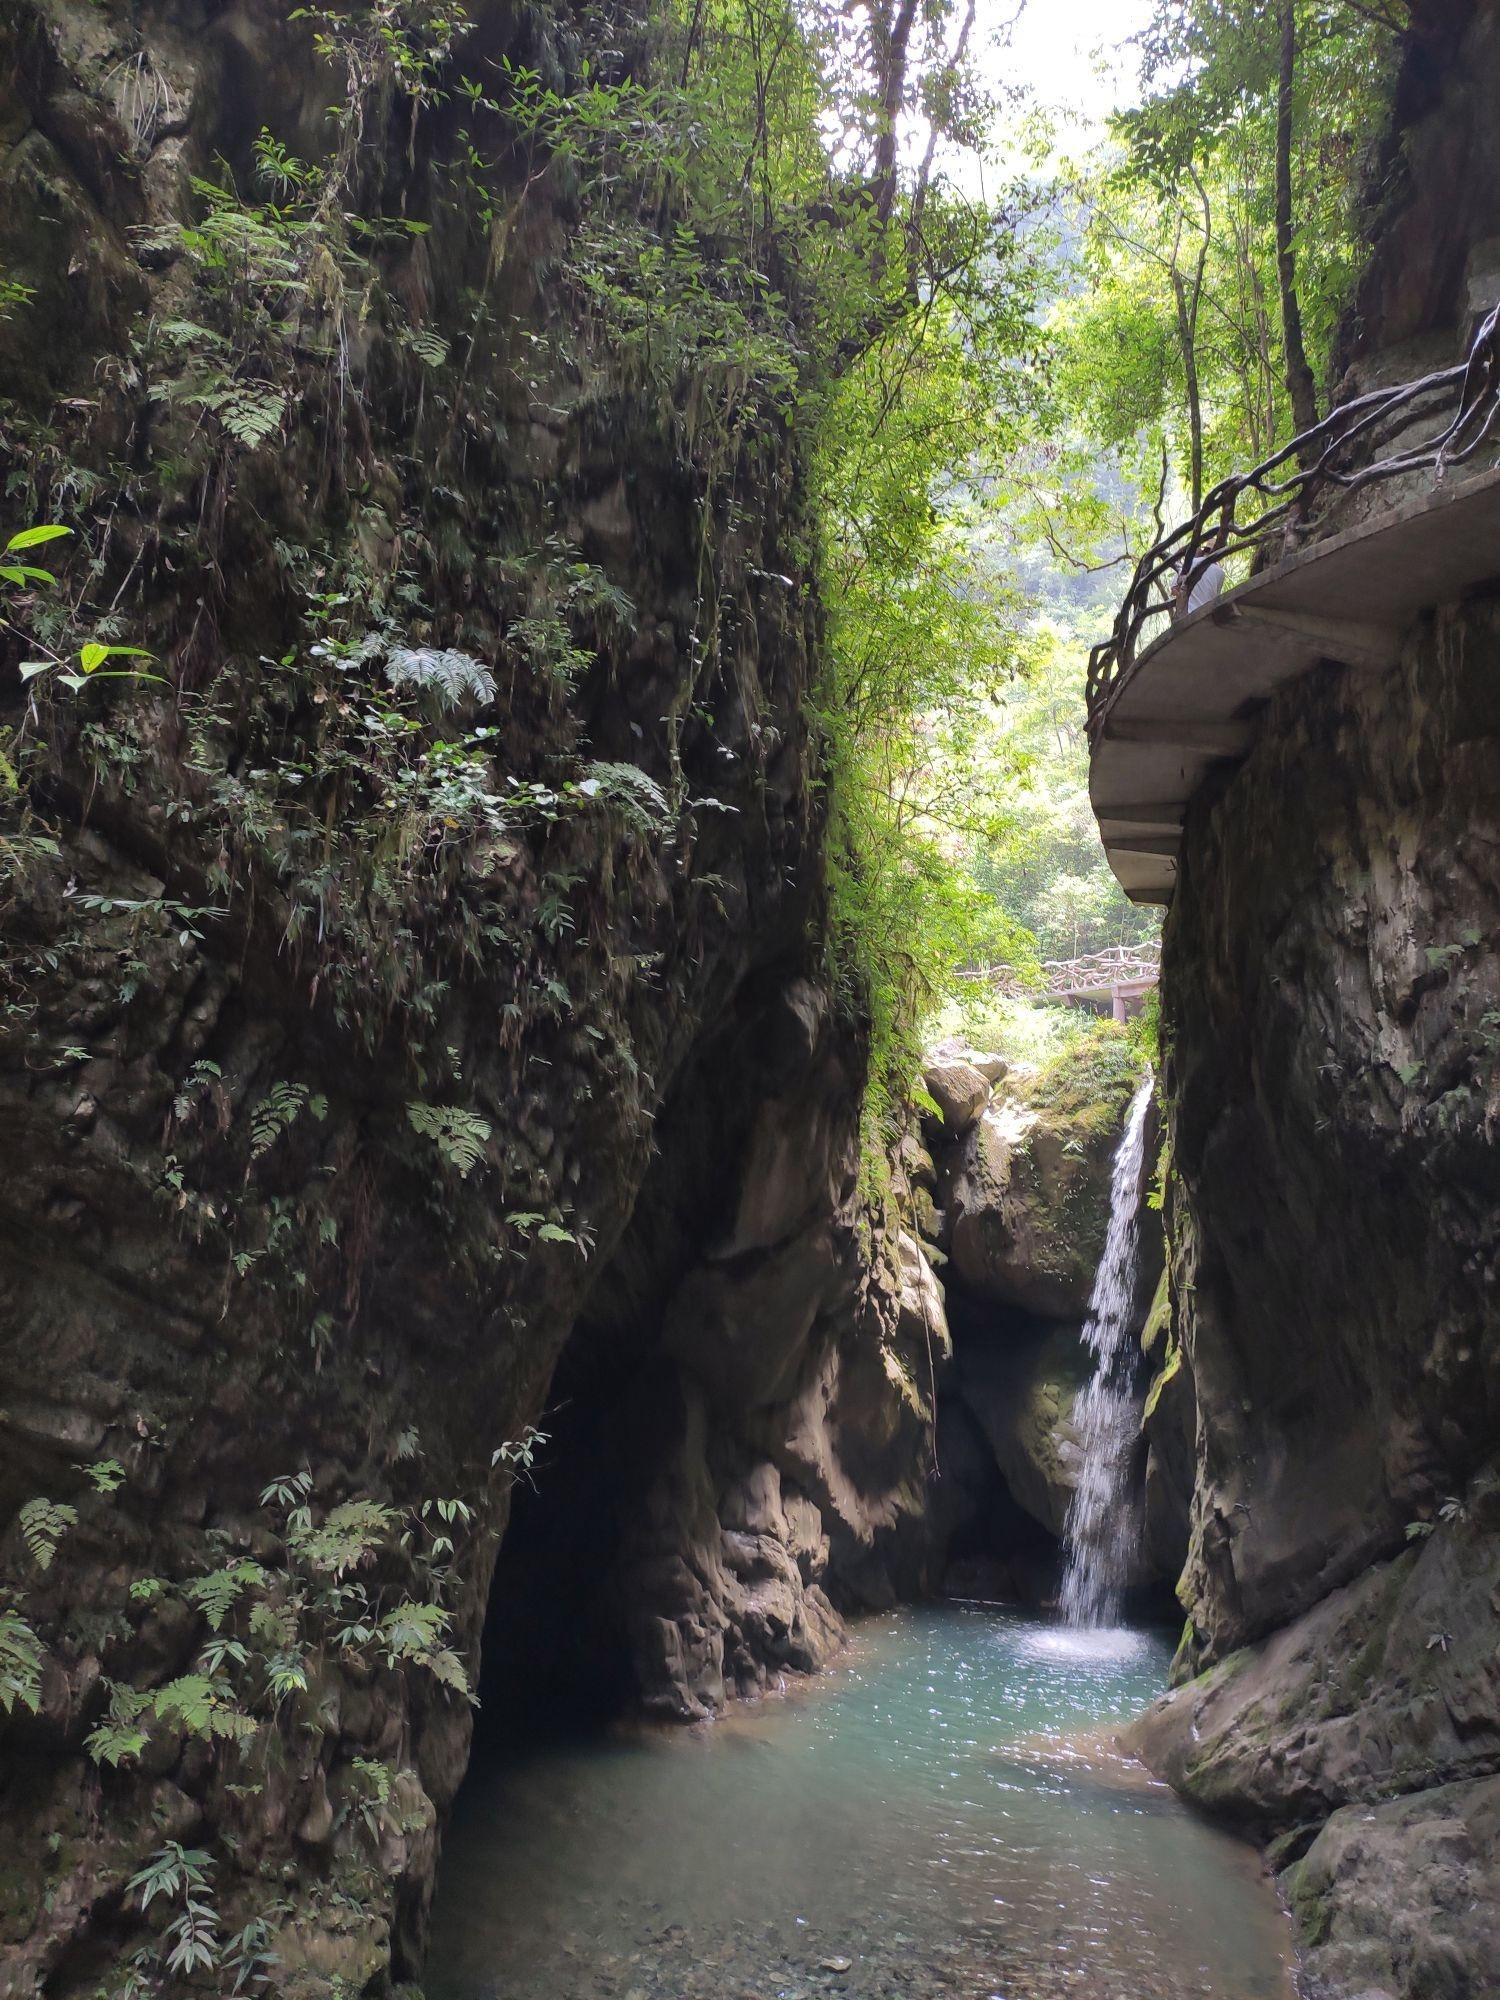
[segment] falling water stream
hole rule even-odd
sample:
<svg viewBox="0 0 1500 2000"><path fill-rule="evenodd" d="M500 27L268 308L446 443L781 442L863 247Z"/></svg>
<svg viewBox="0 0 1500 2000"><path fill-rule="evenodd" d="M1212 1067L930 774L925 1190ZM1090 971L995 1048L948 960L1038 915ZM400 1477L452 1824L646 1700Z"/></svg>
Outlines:
<svg viewBox="0 0 1500 2000"><path fill-rule="evenodd" d="M1140 1519L1130 1471L1140 1429L1136 1385L1138 1353L1131 1324L1137 1286L1141 1184L1146 1122L1154 1081L1149 1072L1136 1091L1113 1163L1110 1214L1104 1252L1095 1278L1083 1340L1095 1358L1094 1375L1074 1401L1072 1420L1081 1442L1081 1464L1066 1523L1066 1566L1059 1605L1066 1623L1079 1629L1117 1626L1139 1541Z"/></svg>

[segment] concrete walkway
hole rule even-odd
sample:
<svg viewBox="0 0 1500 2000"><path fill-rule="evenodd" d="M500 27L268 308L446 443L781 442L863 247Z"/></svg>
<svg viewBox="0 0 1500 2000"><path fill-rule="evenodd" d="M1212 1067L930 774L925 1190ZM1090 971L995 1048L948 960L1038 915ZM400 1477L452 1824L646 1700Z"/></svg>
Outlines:
<svg viewBox="0 0 1500 2000"><path fill-rule="evenodd" d="M1091 727L1090 796L1110 866L1129 897L1139 903L1167 903L1174 889L1185 808L1215 765L1244 758L1254 741L1258 717L1270 695L1324 661L1379 670L1395 664L1404 634L1421 613L1500 577L1500 471L1489 471L1381 511L1343 534L1316 542L1162 633L1128 668Z"/></svg>

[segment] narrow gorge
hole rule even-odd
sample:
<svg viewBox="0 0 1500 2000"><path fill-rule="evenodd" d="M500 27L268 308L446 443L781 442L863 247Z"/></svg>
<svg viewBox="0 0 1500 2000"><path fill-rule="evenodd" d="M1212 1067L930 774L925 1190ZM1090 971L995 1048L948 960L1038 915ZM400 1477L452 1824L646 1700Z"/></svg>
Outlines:
<svg viewBox="0 0 1500 2000"><path fill-rule="evenodd" d="M1490 2000L1500 1985L1500 156L1500 0L1322 7L1143 0L1094 23L1115 81L1074 131L1044 93L1090 67L1038 0L1002 25L973 4L563 0L6 0L0 33L0 1998L285 1994L289 2000Z"/></svg>

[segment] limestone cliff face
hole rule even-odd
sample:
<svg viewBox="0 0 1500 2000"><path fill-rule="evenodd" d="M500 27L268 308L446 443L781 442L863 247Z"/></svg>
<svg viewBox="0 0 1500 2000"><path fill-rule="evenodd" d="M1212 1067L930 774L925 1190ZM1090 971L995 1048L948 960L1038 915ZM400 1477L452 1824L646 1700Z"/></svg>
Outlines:
<svg viewBox="0 0 1500 2000"><path fill-rule="evenodd" d="M1361 677L1339 669L1290 690L1267 718L1255 752L1216 801L1197 807L1165 940L1166 1084L1172 1115L1175 1328L1197 1397L1197 1444L1192 1546L1182 1585L1196 1662L1225 1663L1178 1693L1146 1726L1147 1754L1192 1795L1305 1846L1331 1811L1448 1785L1431 1810L1483 1870L1492 1851L1465 1819L1500 1754L1500 1619L1490 1577L1500 1375L1496 1320L1500 984L1494 856L1500 837L1500 621L1489 604L1443 610L1410 639L1399 671ZM1345 1953L1328 1941L1359 1926L1340 1884L1366 1895L1344 1834L1320 1835L1299 1882L1340 1878L1307 1929L1336 1991L1422 1992L1424 1953L1482 1962L1479 1942L1433 1918L1449 1899L1429 1822L1400 1809L1386 1859L1404 1855L1403 1897L1430 1916L1410 1950L1392 1935Z"/></svg>
<svg viewBox="0 0 1500 2000"><path fill-rule="evenodd" d="M1381 382L1399 382L1449 363L1465 350L1478 319L1493 305L1500 280L1500 161L1490 103L1500 45L1500 16L1491 0L1422 0L1411 8L1386 141L1372 169L1366 230L1373 249L1341 328L1334 366L1341 379L1340 399Z"/></svg>
<svg viewBox="0 0 1500 2000"><path fill-rule="evenodd" d="M817 644L795 439L768 410L686 436L661 385L624 360L569 291L570 187L483 102L427 82L513 63L563 90L587 61L623 72L640 57L632 17L476 3L460 49L384 40L361 9L298 22L271 0L133 8L24 0L0 20L0 266L31 293L0 324L8 527L67 520L58 587L7 601L0 1054L0 1687L0 1993L88 1993L182 1911L181 1888L144 1915L128 1879L169 1840L210 1852L217 1935L259 1938L287 1994L374 1990L417 1971L442 1819L464 1770L484 1610L519 1471L554 1469L527 1425L642 1445L602 1547L578 1512L550 1584L589 1602L648 1702L689 1714L828 1653L842 1603L887 1589L918 1493L939 1302L911 1243L863 1257L850 1165L860 1057L817 989L821 838L804 706ZM147 647L158 682L17 680L22 652L73 653L81 637Z"/></svg>
<svg viewBox="0 0 1500 2000"><path fill-rule="evenodd" d="M1220 1653L1284 1621L1398 1543L1405 1527L1463 1488L1493 1450L1498 1403L1494 1338L1497 1065L1494 848L1500 787L1495 612L1445 611L1411 640L1401 670L1363 678L1339 671L1290 691L1247 765L1189 834L1187 879L1169 917L1167 1020L1174 1159L1192 1226L1182 1246L1186 1341L1203 1416L1196 1544L1188 1581L1195 1618Z"/></svg>
<svg viewBox="0 0 1500 2000"><path fill-rule="evenodd" d="M1192 1543L1181 1591L1190 1620L1182 1671L1207 1667L1146 1719L1145 1754L1188 1794L1275 1840L1319 1990L1334 1995L1481 1994L1494 1982L1497 1845L1493 1774L1500 1766L1500 1601L1494 1592L1496 1441L1500 1434L1500 1152L1500 955L1500 615L1486 594L1434 610L1408 634L1397 667L1362 671L1330 665L1283 691L1260 716L1252 754L1193 804L1164 941L1164 1079L1171 1151L1169 1332L1197 1401ZM1459 349L1494 255L1496 180L1459 174L1450 150L1500 66L1494 8L1426 10L1402 90L1407 114L1389 156L1399 165L1353 343L1362 377L1388 379Z"/></svg>

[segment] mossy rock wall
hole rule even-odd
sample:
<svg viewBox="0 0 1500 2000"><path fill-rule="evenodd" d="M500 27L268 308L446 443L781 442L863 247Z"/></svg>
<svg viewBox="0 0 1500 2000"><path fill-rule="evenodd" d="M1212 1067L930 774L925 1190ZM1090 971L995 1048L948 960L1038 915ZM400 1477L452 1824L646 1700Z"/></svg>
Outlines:
<svg viewBox="0 0 1500 2000"><path fill-rule="evenodd" d="M817 986L823 881L820 776L808 719L820 620L797 436L752 394L716 423L718 378L662 385L586 311L568 257L579 223L572 180L456 81L532 68L550 90L628 73L645 58L639 14L475 1L434 91L397 66L362 8L313 21L269 0L214 7L19 0L0 15L0 267L33 292L0 321L0 464L11 527L67 519L58 590L20 606L41 641L73 648L69 624L150 650L154 681L20 682L18 627L0 640L7 772L0 846L0 1590L0 1881L0 1986L90 1995L161 1928L125 1885L167 1840L210 1851L221 1937L264 1919L287 1995L371 1991L418 1973L441 1826L465 1768L484 1611L524 1440L579 1323L659 1365L660 1478L683 1468L631 1603L644 1628L694 1635L648 1691L690 1713L837 1642L827 1589L893 1591L891 1544L920 1510L931 1299L857 1207L853 1162L863 1043ZM688 1327L670 1357L651 1343L697 1266L793 1270L806 1308L753 1412L722 1407ZM270 213L255 157L263 126L292 173L333 174L328 203L292 232ZM204 1614L205 1577L232 1570L218 1626ZM720 1530L762 1539L730 1575ZM426 694L392 675L397 653L426 662ZM688 1604L677 1558L706 1549ZM797 1200L765 1166L798 1157Z"/></svg>

